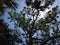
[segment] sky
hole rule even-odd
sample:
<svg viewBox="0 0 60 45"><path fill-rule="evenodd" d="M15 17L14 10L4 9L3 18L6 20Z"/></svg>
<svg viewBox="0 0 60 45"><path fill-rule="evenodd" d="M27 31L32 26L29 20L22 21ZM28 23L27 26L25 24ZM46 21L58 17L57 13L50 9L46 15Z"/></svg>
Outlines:
<svg viewBox="0 0 60 45"><path fill-rule="evenodd" d="M5 11L5 15L3 16L2 17L5 22L9 24L9 28L14 29L14 22L12 21L11 23L9 18L8 20L7 17L9 17L9 14L6 13L9 11ZM22 10L25 5L25 0L18 0L17 3L19 4L17 10L16 8L16 12L20 13L21 10L22 12ZM57 5L59 6L59 10L60 8L60 0L56 0L53 6L53 7ZM41 16L38 18L44 17L44 13L46 12L41 12L42 16ZM23 32L21 28L20 30L23 34L24 30ZM48 11L48 10L47 9L47 11ZM51 30L51 32L52 32L52 31ZM19 45L19 44L18 43L18 45Z"/></svg>

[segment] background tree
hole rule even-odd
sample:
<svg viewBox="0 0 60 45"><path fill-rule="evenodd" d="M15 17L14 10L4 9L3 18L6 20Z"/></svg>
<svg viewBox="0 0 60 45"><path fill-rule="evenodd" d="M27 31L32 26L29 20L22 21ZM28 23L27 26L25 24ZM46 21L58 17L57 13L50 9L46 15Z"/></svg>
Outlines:
<svg viewBox="0 0 60 45"><path fill-rule="evenodd" d="M21 43L22 41L19 37L18 39L17 33L18 32L12 29L9 29L7 24L1 19L0 20L0 45L15 45L16 42Z"/></svg>
<svg viewBox="0 0 60 45"><path fill-rule="evenodd" d="M0 19L0 45L12 45L13 43L13 36L9 33L10 31L11 30L7 28L8 26L4 23L2 19Z"/></svg>
<svg viewBox="0 0 60 45"><path fill-rule="evenodd" d="M17 6L17 4L15 0L0 0L0 15L3 13L6 8L10 8L11 9L16 10Z"/></svg>

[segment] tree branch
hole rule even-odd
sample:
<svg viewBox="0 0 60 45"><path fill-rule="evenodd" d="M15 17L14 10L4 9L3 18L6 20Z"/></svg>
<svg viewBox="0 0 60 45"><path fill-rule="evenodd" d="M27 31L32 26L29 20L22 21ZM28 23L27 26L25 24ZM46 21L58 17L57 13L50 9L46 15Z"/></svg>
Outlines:
<svg viewBox="0 0 60 45"><path fill-rule="evenodd" d="M55 35L57 36L50 37L46 39L46 40L41 43L41 45L45 45L49 40L53 40L59 38L60 38L60 35Z"/></svg>

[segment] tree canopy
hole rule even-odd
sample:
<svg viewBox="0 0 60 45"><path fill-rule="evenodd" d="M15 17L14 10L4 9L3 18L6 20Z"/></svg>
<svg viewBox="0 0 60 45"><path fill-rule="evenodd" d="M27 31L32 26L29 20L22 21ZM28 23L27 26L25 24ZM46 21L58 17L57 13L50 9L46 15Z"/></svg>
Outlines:
<svg viewBox="0 0 60 45"><path fill-rule="evenodd" d="M17 37L16 39L18 40L13 39L18 43L23 43L23 45L35 45L33 44L38 45L56 45L56 43L59 45L60 45L60 21L58 21L59 15L58 16L59 11L58 13L59 7L57 6L51 8L52 5L54 4L55 0L25 0L25 3L26 5L20 13L14 12L10 11L12 12L9 12L10 17L8 18L10 19L12 19L10 20L15 22L15 21L18 23L15 23L15 28L13 29L17 32L13 34L16 34L13 36ZM41 10L42 12L46 11L46 9L50 10L47 12L46 13L44 18L40 18L39 20L39 18L41 15ZM22 40L20 39L18 39L19 35L20 37L22 34L23 36L26 40L25 43L20 41ZM24 32L24 34L18 33L17 31L19 30L16 28L21 28ZM33 36L36 34L36 37ZM40 33L37 32L41 31L40 32ZM9 6L8 5L8 7L9 7Z"/></svg>

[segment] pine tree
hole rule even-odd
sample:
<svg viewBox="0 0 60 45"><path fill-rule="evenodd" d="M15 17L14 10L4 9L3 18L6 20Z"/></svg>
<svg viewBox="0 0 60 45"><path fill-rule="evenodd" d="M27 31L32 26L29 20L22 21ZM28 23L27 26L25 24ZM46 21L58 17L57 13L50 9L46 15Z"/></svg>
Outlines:
<svg viewBox="0 0 60 45"><path fill-rule="evenodd" d="M17 21L17 24L15 24L17 27L21 27L24 30L25 34L24 35L26 35L26 37L27 39L26 40L27 45L33 45L34 43L33 42L36 39L40 40L40 44L38 44L38 45L46 45L47 44L47 45L55 45L56 43L59 43L59 41L57 42L57 40L60 40L60 35L59 34L60 34L60 27L59 26L60 24L60 22L57 19L58 18L58 15L57 14L58 14L58 6L52 7L52 8L50 6L52 6L55 1L55 0L34 0L34 1L33 0L26 0L26 6L23 8L23 10L20 12L20 14L17 14L16 12L9 12L10 15L11 16L11 19L15 20L15 21ZM38 18L42 14L40 13L41 10L43 12L43 11L46 11L46 9L50 9L50 10L45 14L45 17L40 19ZM38 30L41 31L41 33L40 36L42 37L38 38L39 35L37 34L37 37L35 38L32 37ZM53 33L50 32L51 29ZM12 14L12 13L14 13ZM51 36L51 35L53 35ZM51 9L50 8L51 8ZM50 42L49 41L50 41ZM37 44L36 45L37 45Z"/></svg>

